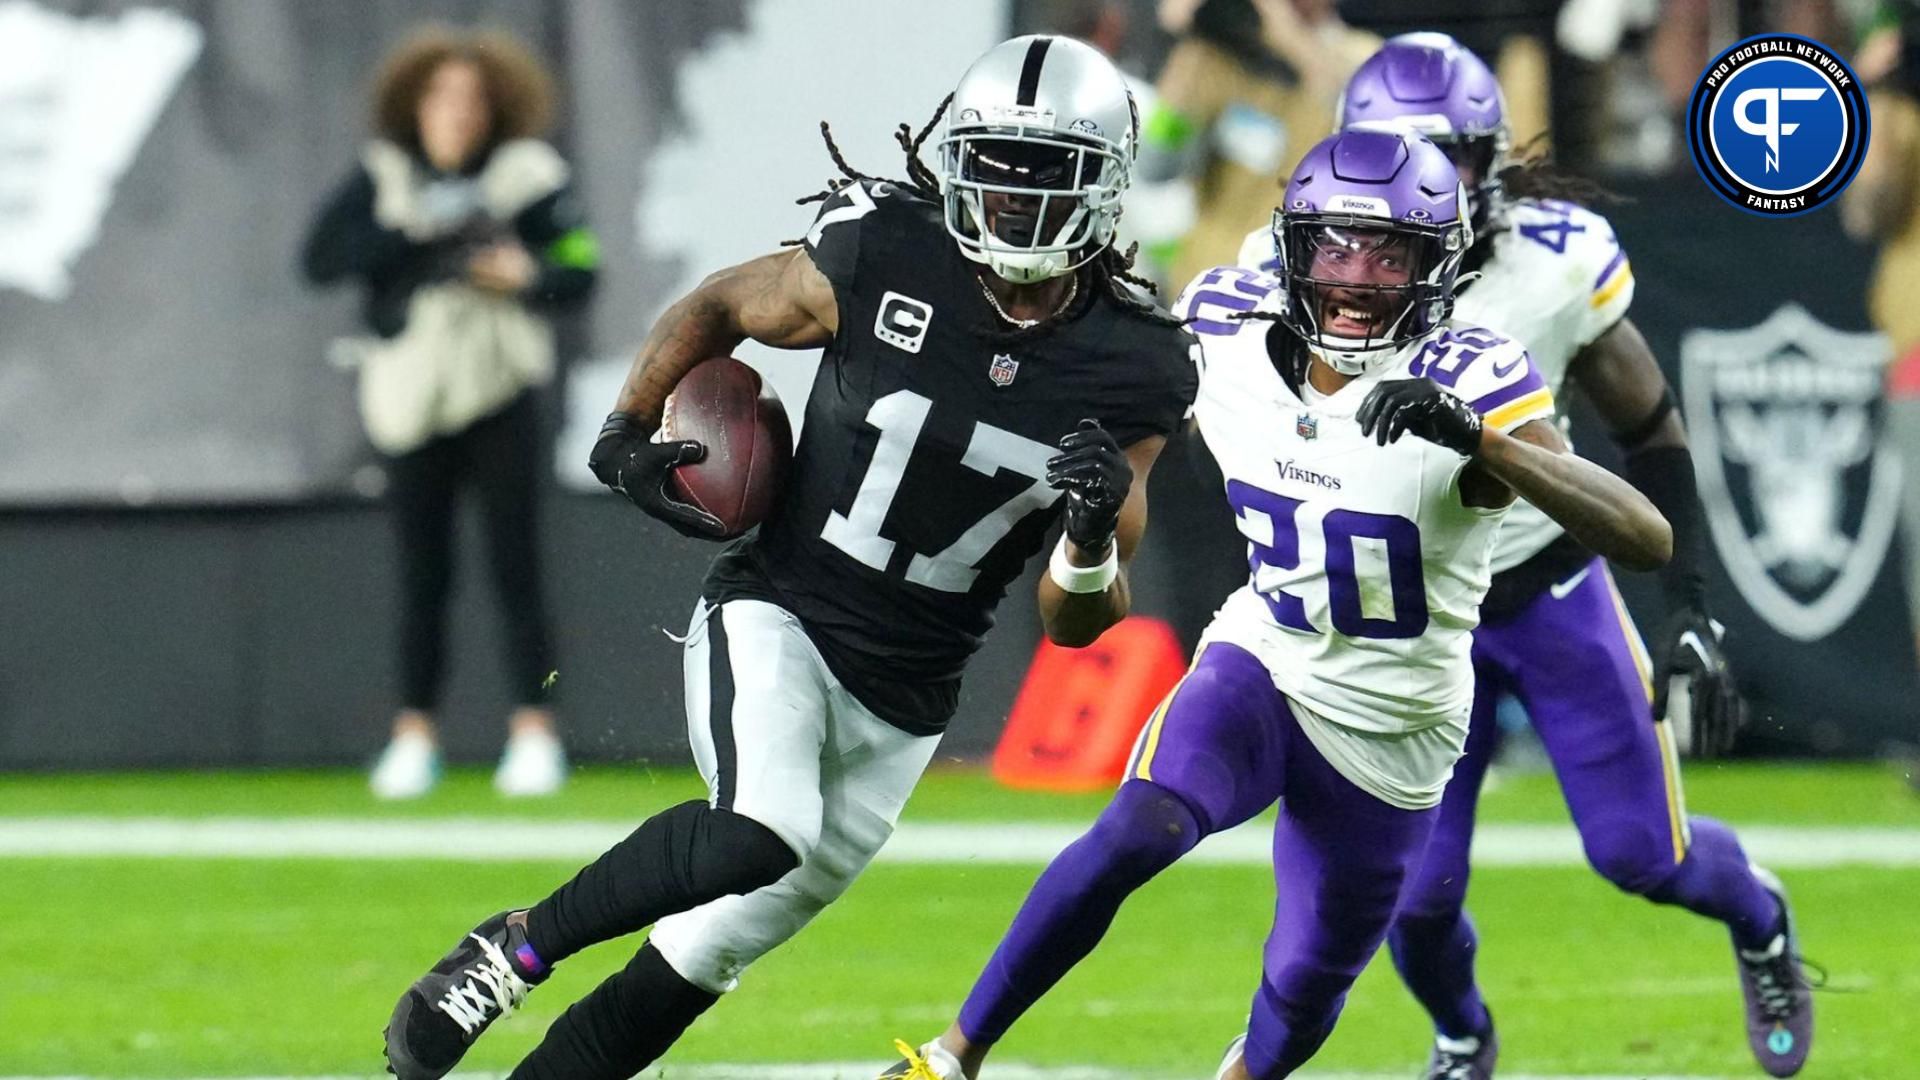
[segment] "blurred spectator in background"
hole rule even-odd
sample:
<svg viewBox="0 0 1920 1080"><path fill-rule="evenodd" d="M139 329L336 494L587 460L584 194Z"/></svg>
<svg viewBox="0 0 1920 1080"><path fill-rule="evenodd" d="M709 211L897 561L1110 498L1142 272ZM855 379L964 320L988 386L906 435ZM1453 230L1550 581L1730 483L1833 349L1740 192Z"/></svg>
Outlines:
<svg viewBox="0 0 1920 1080"><path fill-rule="evenodd" d="M1902 538L1907 560L1908 605L1914 614L1916 662L1920 662L1920 301L1920 167L1920 0L1886 4L1870 26L1860 49L1858 74L1867 85L1872 131L1864 163L1841 200L1842 222L1853 239L1880 245L1868 307L1875 326L1889 338L1893 359L1889 372L1886 416L1890 434L1901 451L1905 480Z"/></svg>
<svg viewBox="0 0 1920 1080"><path fill-rule="evenodd" d="M401 707L370 781L379 798L416 798L432 788L441 765L434 717L442 686L457 493L469 485L479 494L495 588L506 627L506 664L519 702L494 785L508 795L550 794L562 784L567 764L547 701L553 665L538 562L537 487L543 459L536 391L553 373L554 347L546 310L584 301L594 282L598 250L569 187L569 169L553 148L536 138L545 128L552 104L552 79L525 47L507 35L428 28L390 55L372 90L374 137L314 221L303 255L305 273L317 284L355 278L364 289L364 320L375 336L360 351L360 407L367 434L385 456L399 551Z"/></svg>
<svg viewBox="0 0 1920 1080"><path fill-rule="evenodd" d="M1137 68L1138 50L1132 47L1137 36L1131 8L1133 0L1031 0L1016 6L1011 15L1012 30L1015 34L1048 33L1070 36L1092 45L1129 72Z"/></svg>
<svg viewBox="0 0 1920 1080"><path fill-rule="evenodd" d="M1785 32L1810 37L1842 48L1850 37L1842 7L1861 8L1860 0L1722 0L1568 0L1567 9L1583 9L1580 20L1561 19L1562 41L1566 44L1570 21L1587 28L1608 26L1604 8L1620 9L1614 20L1621 24L1636 55L1615 73L1626 76L1609 84L1620 91L1606 97L1616 135L1631 134L1617 141L1605 159L1612 167L1647 172L1686 169L1684 118L1687 103L1708 62L1722 50L1747 37L1764 32ZM1658 88L1659 98L1648 97L1649 88Z"/></svg>
<svg viewBox="0 0 1920 1080"><path fill-rule="evenodd" d="M1163 27L1178 38L1159 76L1155 98L1143 119L1139 173L1129 198L1127 224L1172 294L1203 269L1232 260L1247 232L1270 221L1281 183L1300 154L1332 130L1335 103L1347 77L1379 46L1379 38L1341 22L1332 0L1161 0L1158 14Z"/></svg>

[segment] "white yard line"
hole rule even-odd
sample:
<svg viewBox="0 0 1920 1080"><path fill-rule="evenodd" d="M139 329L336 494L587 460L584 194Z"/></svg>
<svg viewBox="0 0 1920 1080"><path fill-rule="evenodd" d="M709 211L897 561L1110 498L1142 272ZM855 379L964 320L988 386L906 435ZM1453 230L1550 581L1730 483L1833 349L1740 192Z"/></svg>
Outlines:
<svg viewBox="0 0 1920 1080"><path fill-rule="evenodd" d="M631 832L634 823L481 819L207 818L54 816L50 817L0 817L0 857L96 857L422 859L440 858L463 861L588 861ZM1053 823L904 823L877 860L905 864L1042 865L1083 832L1085 825ZM1882 827L1766 826L1739 830L1748 855L1758 862L1777 868L1817 868L1837 866L1920 867L1920 830ZM1569 826L1483 823L1477 830L1473 853L1476 865L1500 867L1570 867L1584 864L1579 839ZM1268 862L1270 827L1254 823L1208 839L1187 861L1219 865L1262 865Z"/></svg>
<svg viewBox="0 0 1920 1080"><path fill-rule="evenodd" d="M641 1074L647 1080L872 1080L881 1062L852 1063L667 1065ZM1202 1075L1212 1069L1211 1063L1190 1072L1143 1072L1091 1067L1044 1067L995 1063L992 1073L996 1080L1172 1080ZM1502 1080L1730 1080L1734 1078L1688 1075L1519 1074L1501 1073ZM186 1080L391 1080L385 1073L305 1076L192 1078ZM1312 1071L1302 1074L1299 1080L1405 1080L1406 1071L1386 1073L1339 1073ZM0 1080L120 1080L85 1076L0 1076ZM505 1074L479 1073L453 1073L447 1080L504 1080Z"/></svg>

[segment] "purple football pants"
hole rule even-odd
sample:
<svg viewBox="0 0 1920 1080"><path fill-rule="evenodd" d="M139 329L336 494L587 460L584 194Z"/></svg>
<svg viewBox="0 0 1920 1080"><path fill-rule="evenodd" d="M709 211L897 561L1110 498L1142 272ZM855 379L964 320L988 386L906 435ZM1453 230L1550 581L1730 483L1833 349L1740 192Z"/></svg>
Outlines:
<svg viewBox="0 0 1920 1080"><path fill-rule="evenodd" d="M1595 870L1620 889L1723 921L1747 948L1761 948L1778 929L1778 905L1754 877L1736 837L1726 826L1709 818L1686 816L1672 736L1651 718L1646 657L1602 559L1596 559L1579 573L1552 587L1514 617L1481 625L1474 634L1476 694L1467 749L1445 791L1433 837L1389 937L1394 960L1409 987L1433 1017L1439 1033L1459 1039L1483 1033L1490 1021L1473 976L1477 936L1464 908L1477 797L1498 739L1493 706L1503 690L1521 700L1552 762L1588 858Z"/></svg>
<svg viewBox="0 0 1920 1080"><path fill-rule="evenodd" d="M1357 788L1326 762L1304 735L1265 668L1249 653L1228 643L1213 643L1144 729L1129 776L1089 832L1061 853L1040 877L961 1009L960 1027L972 1042L996 1043L1018 1018L1099 942L1125 898L1209 834L1240 824L1280 799L1281 810L1272 843L1278 896L1273 928L1264 947L1262 982L1253 1000L1244 1062L1259 1080L1286 1076L1315 1053L1331 1031L1352 983L1383 941L1403 887L1417 866L1438 812L1400 810Z"/></svg>

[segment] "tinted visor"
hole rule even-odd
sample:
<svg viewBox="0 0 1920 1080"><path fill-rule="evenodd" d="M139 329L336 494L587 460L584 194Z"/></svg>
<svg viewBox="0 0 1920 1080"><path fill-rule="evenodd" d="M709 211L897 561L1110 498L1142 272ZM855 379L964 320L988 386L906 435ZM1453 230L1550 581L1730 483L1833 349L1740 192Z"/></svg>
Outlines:
<svg viewBox="0 0 1920 1080"><path fill-rule="evenodd" d="M1476 188L1490 179L1497 151L1497 140L1492 136L1472 136L1474 137L1437 138L1433 140L1446 155L1461 175L1462 180L1469 189Z"/></svg>
<svg viewBox="0 0 1920 1080"><path fill-rule="evenodd" d="M1057 144L986 138L969 138L961 144L959 168L961 180L993 186L1051 191L1072 191L1095 183L1099 178L1103 158L1090 147L1084 150Z"/></svg>

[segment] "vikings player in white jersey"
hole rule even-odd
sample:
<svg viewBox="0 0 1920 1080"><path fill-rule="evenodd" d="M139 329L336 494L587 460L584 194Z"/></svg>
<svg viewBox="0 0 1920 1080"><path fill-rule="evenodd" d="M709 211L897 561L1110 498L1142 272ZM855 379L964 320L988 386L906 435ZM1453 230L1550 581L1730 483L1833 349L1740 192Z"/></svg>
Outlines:
<svg viewBox="0 0 1920 1080"><path fill-rule="evenodd" d="M1387 124L1425 133L1449 153L1468 188L1476 236L1454 313L1521 342L1556 395L1569 378L1585 393L1626 453L1626 475L1673 523L1675 555L1661 575L1671 615L1651 665L1602 561L1534 504L1518 503L1503 522L1492 556L1493 580L1472 649L1477 688L1467 752L1448 787L1435 837L1388 940L1403 977L1434 1018L1438 1034L1427 1077L1482 1080L1493 1075L1498 1043L1472 971L1477 939L1464 907L1475 804L1498 735L1493 706L1503 692L1521 699L1550 756L1593 866L1621 889L1723 921L1732 934L1746 1004L1748 1043L1763 1069L1777 1077L1798 1072L1811 1045L1812 1015L1785 896L1772 876L1750 867L1733 832L1713 819L1686 816L1664 698L1671 682L1687 687L1691 707L1683 716L1697 751L1722 750L1741 721L1742 707L1720 650L1719 627L1704 614L1699 515L1691 464L1670 389L1626 311L1635 290L1629 261L1606 220L1570 201L1517 195L1503 186L1542 188L1542 169L1509 167L1501 92L1486 64L1443 34L1410 34L1391 40L1353 76L1341 103L1341 124ZM1275 258L1274 240L1264 232L1248 236L1240 261L1258 267Z"/></svg>
<svg viewBox="0 0 1920 1080"><path fill-rule="evenodd" d="M1520 347L1495 333L1447 323L1458 266L1470 243L1462 188L1447 155L1418 135L1356 130L1329 138L1309 151L1289 183L1274 229L1283 257L1274 275L1228 266L1201 275L1175 306L1198 336L1203 367L1196 415L1249 545L1250 582L1228 600L1206 633L1194 667L1145 725L1127 777L1097 823L1045 870L949 1030L887 1075L969 1078L1016 1019L1099 941L1126 896L1210 834L1240 824L1280 800L1273 855L1279 902L1245 1036L1234 1041L1219 1074L1233 1079L1285 1077L1308 1060L1329 1035L1352 982L1383 940L1404 887L1419 867L1448 775L1465 742L1473 690L1469 650L1499 522L1518 491L1594 548L1630 565L1651 569L1667 559L1671 533L1652 504L1623 481L1565 451L1547 386Z"/></svg>

